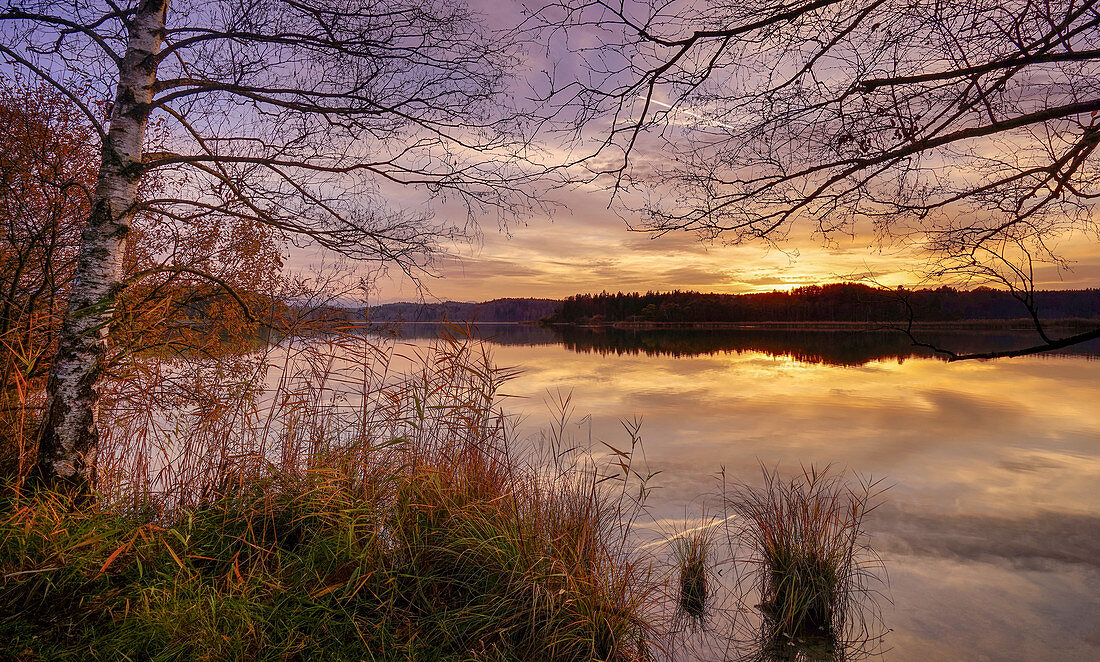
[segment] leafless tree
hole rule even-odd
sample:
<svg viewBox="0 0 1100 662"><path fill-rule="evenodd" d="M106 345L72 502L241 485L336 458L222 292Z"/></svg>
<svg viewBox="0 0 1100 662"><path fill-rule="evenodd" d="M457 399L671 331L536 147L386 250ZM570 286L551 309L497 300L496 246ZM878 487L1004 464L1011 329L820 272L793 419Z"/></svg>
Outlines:
<svg viewBox="0 0 1100 662"><path fill-rule="evenodd" d="M557 75L544 96L567 113L576 132L600 138L585 159L592 177L605 179L618 197L638 187L646 191L634 229L660 234L687 229L712 240L777 242L803 226L824 240L868 222L881 242L906 242L929 252L932 277L959 275L1008 287L1027 308L1042 342L1009 354L1034 353L1100 337L1100 329L1056 340L1044 329L1034 302L1036 264L1068 266L1054 246L1063 238L1097 235L1095 199L1100 195L1100 120L1100 11L1095 0L733 0L686 2L677 0L568 0L534 6L525 28L550 44L573 43L582 60L579 76Z"/></svg>
<svg viewBox="0 0 1100 662"><path fill-rule="evenodd" d="M535 200L524 179L531 174L524 118L507 99L507 76L516 63L516 51L483 26L461 0L24 0L5 0L0 7L0 55L8 67L48 82L80 106L99 137L103 153L65 318L48 385L48 402L39 442L38 473L85 489L95 479L96 395L130 227L135 214L152 214L167 223L200 224L219 218L256 219L291 238L356 258L395 264L415 276L430 265L426 260L439 241L464 232L474 217L488 210L503 215L529 208ZM387 204L387 199L409 189L466 206L467 215L436 221L426 204ZM142 201L137 191L143 177L161 177L163 195Z"/></svg>

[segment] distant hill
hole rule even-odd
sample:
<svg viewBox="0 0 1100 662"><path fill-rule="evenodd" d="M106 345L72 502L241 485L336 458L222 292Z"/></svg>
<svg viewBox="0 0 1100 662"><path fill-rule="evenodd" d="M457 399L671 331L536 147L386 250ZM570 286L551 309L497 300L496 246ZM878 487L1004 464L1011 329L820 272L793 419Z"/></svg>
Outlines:
<svg viewBox="0 0 1100 662"><path fill-rule="evenodd" d="M480 303L459 302L425 303L402 302L378 305L357 310L359 319L366 319L373 323L416 322L439 322L443 321L460 322L533 322L552 315L562 306L561 300L526 298L503 298Z"/></svg>

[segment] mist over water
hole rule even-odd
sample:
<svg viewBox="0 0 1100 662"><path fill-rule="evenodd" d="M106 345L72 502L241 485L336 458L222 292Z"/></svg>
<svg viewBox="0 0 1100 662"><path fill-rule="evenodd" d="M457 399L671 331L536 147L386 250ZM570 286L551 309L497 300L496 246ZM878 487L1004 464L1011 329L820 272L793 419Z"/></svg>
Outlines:
<svg viewBox="0 0 1100 662"><path fill-rule="evenodd" d="M698 519L700 506L720 492L721 475L756 481L762 465L792 472L804 465L831 465L865 476L884 477L891 486L881 507L867 518L872 543L887 564L893 605L883 602L885 660L1079 660L1100 658L1100 593L1100 365L1096 343L1064 353L996 361L945 363L894 334L844 331L767 330L688 332L600 332L496 326L474 329L491 343L497 364L522 367L522 374L505 386L505 409L522 418L521 429L534 433L554 416L546 404L548 394L571 393L574 412L570 425L576 438L624 442L623 420L640 418L645 455L658 487L647 503L656 528ZM935 332L934 342L966 351L1024 346L1029 337L1015 333ZM438 333L438 326L403 330L407 342L419 344Z"/></svg>

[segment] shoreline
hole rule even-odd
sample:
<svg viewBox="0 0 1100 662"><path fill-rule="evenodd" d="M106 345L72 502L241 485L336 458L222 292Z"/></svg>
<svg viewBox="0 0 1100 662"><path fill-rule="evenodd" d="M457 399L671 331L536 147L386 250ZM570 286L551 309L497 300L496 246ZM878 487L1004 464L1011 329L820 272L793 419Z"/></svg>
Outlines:
<svg viewBox="0 0 1100 662"><path fill-rule="evenodd" d="M906 325L905 321L889 322L857 321L799 321L795 322L777 321L743 322L620 322L599 323L547 322L539 324L546 327L567 327L589 329L607 329L645 331L654 330L796 330L819 331L846 330L875 331L898 331ZM966 320L952 321L914 321L911 327L929 330L982 330L1027 331L1034 330L1034 323L1028 318L1011 319ZM1071 318L1043 321L1044 328L1092 328L1100 325L1100 319L1075 319Z"/></svg>

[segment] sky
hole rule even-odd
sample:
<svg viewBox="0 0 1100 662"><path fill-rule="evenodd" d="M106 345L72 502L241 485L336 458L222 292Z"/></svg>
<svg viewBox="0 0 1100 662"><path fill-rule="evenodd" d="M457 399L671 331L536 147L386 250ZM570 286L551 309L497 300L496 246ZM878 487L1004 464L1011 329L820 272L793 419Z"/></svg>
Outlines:
<svg viewBox="0 0 1100 662"><path fill-rule="evenodd" d="M432 275L415 282L391 268L389 276L376 281L369 298L373 303L406 300L479 301L504 297L536 297L563 298L578 293L608 291L689 290L730 293L770 291L818 283L863 279L883 285L914 287L961 283L926 278L927 263L918 248L900 243L880 244L868 227L858 224L847 234L834 235L827 244L800 224L778 245L750 244L730 246L720 240L706 242L687 232L674 232L658 237L631 231L629 225L640 221L620 204L613 204L609 191L602 186L576 185L543 193L556 208L552 216L537 209L502 226L490 212L474 218L477 231L465 240L443 245ZM1046 267L1036 272L1036 286L1045 289L1100 287L1100 242L1098 237L1078 234L1055 239L1054 251L1068 260L1069 271ZM584 73L585 63L577 58L575 49L599 43L595 38L586 40L583 32L574 32L572 41L553 40L550 49L528 48L523 75L517 77L515 94L524 94L523 86L552 70L564 80ZM520 3L507 0L468 0L494 28L521 22ZM315 249L287 243L287 267L305 273L327 259ZM413 191L382 189L379 197L396 209L419 213L428 203ZM433 207L437 218L463 223L466 210L438 203ZM635 166L660 159L660 151L641 148L631 157ZM352 265L362 276L372 272L376 264ZM671 5L704 6L695 0L679 0ZM591 124L591 133L599 133L599 123Z"/></svg>
<svg viewBox="0 0 1100 662"><path fill-rule="evenodd" d="M568 210L557 213L553 219L539 217L501 231L491 222L474 242L454 245L439 265L439 277L422 280L420 290L406 278L394 277L380 281L372 298L379 303L403 300L483 301L503 297L564 298L578 293L607 291L688 290L728 293L748 293L864 278L886 286L939 286L943 280L930 280L921 273L927 266L916 251L902 247L879 247L871 236L842 237L831 247L810 236L793 236L778 248L755 244L732 246L700 241L690 233L671 234L656 238L629 230L625 221L606 208L607 195L591 192L570 194ZM1100 245L1086 237L1074 237L1063 242L1063 254L1076 262L1068 272L1049 268L1039 271L1036 284L1042 289L1074 289L1100 286ZM291 263L302 264L303 255Z"/></svg>
<svg viewBox="0 0 1100 662"><path fill-rule="evenodd" d="M530 216L501 225L492 213L476 219L472 236L442 246L431 275L412 281L393 268L375 281L366 301L373 304L401 301L485 301L498 298L525 297L561 299L580 293L687 290L733 294L784 290L806 285L855 280L890 287L975 286L962 280L928 277L929 263L918 247L898 241L884 244L874 236L869 225L857 223L850 233L833 235L827 244L806 225L796 225L791 234L777 244L751 243L731 245L721 240L706 241L689 232L672 232L661 236L630 230L637 218L612 201L608 190L592 186L579 186L550 193L552 213L533 211ZM1077 234L1055 240L1050 247L1067 260L1068 268L1040 267L1035 276L1037 289L1079 289L1100 287L1100 244L1095 236ZM313 250L295 249L288 254L288 268L308 272L323 260ZM392 204L416 210L426 203L415 192L394 190L387 196ZM436 216L463 222L466 209L444 204L435 209ZM376 264L359 267L358 273L373 273Z"/></svg>
<svg viewBox="0 0 1100 662"><path fill-rule="evenodd" d="M975 285L959 280L927 277L929 265L918 246L879 242L868 225L858 221L848 234L837 234L827 243L800 224L778 245L755 243L734 246L720 241L702 241L688 232L674 232L658 237L630 230L640 219L613 201L607 188L581 184L547 194L558 207L552 216L536 211L528 217L500 226L495 218L478 218L478 232L468 240L445 246L433 276L416 283L396 273L377 281L370 298L377 302L408 300L482 301L502 297L534 297L563 298L577 293L606 291L689 290L729 293L744 293L788 289L804 285L860 279L886 286ZM1098 237L1076 234L1052 239L1054 252L1067 260L1068 269L1040 266L1035 275L1035 285L1042 290L1100 287L1100 242ZM569 77L585 67L570 50L585 43L583 39L553 44L553 53L528 50L527 70L533 74L554 68L555 75ZM472 0L471 5L500 26L519 21L518 3ZM647 159L661 159L660 151L641 146L632 158L635 166ZM399 191L385 197L418 208L422 203ZM291 256L291 267L307 263L313 258L308 253ZM443 205L435 213L458 217L466 212Z"/></svg>

